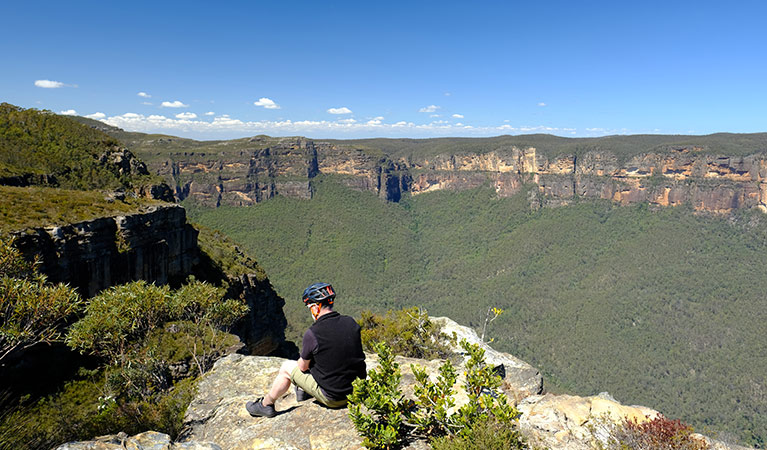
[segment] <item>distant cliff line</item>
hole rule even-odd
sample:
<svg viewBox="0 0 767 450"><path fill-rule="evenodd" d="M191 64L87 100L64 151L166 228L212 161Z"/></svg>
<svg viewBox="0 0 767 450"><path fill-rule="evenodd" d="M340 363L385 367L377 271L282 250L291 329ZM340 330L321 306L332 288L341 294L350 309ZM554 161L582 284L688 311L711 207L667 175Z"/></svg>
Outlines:
<svg viewBox="0 0 767 450"><path fill-rule="evenodd" d="M249 206L278 195L308 199L314 195L310 180L320 174L342 175L342 182L352 188L372 192L384 199L397 202L405 192L413 195L440 190L463 190L491 184L500 197L508 197L533 184L536 194L531 199L531 206L552 206L565 205L578 198L611 200L624 205L645 202L661 206L689 205L697 211L727 213L740 209L759 209L767 213L767 145L758 143L732 151L730 155L716 152L717 147L706 145L653 145L649 151L624 152L592 146L541 150L534 146L521 146L486 140L488 147L468 151L431 149L427 152L385 152L369 145L358 146L342 141L314 141L303 138L275 138L255 137L247 140L223 141L203 147L201 142L187 151L179 151L177 141L173 151L164 151L158 140L140 142L140 154L150 148L155 156L149 164L151 170L163 176L174 187L177 199L189 198L210 208L222 205Z"/></svg>

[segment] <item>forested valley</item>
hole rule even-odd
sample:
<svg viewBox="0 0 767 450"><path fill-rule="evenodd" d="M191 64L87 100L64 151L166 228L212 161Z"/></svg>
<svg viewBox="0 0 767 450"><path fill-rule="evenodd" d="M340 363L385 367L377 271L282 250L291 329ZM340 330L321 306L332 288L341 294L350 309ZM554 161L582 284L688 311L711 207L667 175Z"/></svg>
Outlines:
<svg viewBox="0 0 767 450"><path fill-rule="evenodd" d="M737 439L746 444L763 446L767 438L767 405L765 324L767 320L767 215L748 210L725 216L695 214L689 207L652 208L642 204L621 208L608 201L581 201L565 207L531 210L527 191L508 198L498 198L490 186L464 191L444 191L404 197L400 203L383 202L368 192L358 192L342 185L337 177L324 175L313 179L315 198L306 200L277 197L252 207L202 208L186 201L191 219L225 232L258 257L280 295L287 299L288 335L295 340L310 321L298 299L305 286L318 280L331 281L339 293L339 310L356 314L363 310L381 311L416 305L426 308L433 316L446 315L464 324L480 327L490 307L506 310L487 330L496 347L530 362L544 373L547 390L589 395L607 390L622 403L647 405L693 424L698 431Z"/></svg>

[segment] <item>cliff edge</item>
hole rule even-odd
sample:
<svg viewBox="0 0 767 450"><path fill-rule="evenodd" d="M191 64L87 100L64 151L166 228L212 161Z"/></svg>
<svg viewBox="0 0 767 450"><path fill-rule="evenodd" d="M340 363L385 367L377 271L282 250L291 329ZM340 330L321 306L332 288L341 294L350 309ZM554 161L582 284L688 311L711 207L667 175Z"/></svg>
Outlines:
<svg viewBox="0 0 767 450"><path fill-rule="evenodd" d="M175 444L166 435L150 432L132 437L122 435L104 436L93 441L63 444L57 450L112 449L124 448L147 449L154 448L187 449L361 449L361 440L349 418L347 409L332 410L312 401L298 402L292 389L277 403L278 415L273 419L251 417L243 407L246 402L267 392L284 359L234 354L219 360L211 371L199 382L197 395L186 412L185 423L186 430ZM536 369L512 356L485 346L488 362L504 364L505 372L503 390L521 411L520 428L532 444L552 449L586 450L592 448L590 427L598 417L609 417L616 421L626 417L654 416L658 412L646 407L623 405L604 394L588 397L542 394L542 378ZM412 396L415 381L409 365L418 363L435 376L441 362L397 357L402 373L401 388L406 397ZM446 318L436 318L448 333L455 331L458 336L480 343L475 332ZM744 449L699 436L707 441L712 449ZM411 441L405 448L424 449L429 447L425 441ZM367 355L368 370L377 366L376 355ZM460 394L455 395L457 406L465 403L468 399ZM460 386L465 380L460 376L455 386ZM462 362L457 371L464 372Z"/></svg>

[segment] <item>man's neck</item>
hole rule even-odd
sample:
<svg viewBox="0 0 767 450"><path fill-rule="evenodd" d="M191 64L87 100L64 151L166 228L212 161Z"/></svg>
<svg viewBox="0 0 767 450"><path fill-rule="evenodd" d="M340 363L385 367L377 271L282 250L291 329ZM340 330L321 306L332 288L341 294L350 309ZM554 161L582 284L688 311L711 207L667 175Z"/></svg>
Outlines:
<svg viewBox="0 0 767 450"><path fill-rule="evenodd" d="M323 306L320 310L319 314L317 316L316 320L325 315L333 312L333 309L324 307Z"/></svg>

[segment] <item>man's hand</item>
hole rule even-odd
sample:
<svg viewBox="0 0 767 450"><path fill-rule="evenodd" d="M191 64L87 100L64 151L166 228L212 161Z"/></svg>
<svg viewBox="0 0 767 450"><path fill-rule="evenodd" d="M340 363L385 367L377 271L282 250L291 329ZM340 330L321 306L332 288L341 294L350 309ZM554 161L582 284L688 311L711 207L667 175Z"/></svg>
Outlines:
<svg viewBox="0 0 767 450"><path fill-rule="evenodd" d="M310 361L300 358L297 361L298 368L303 372L305 372L309 370L310 365Z"/></svg>

